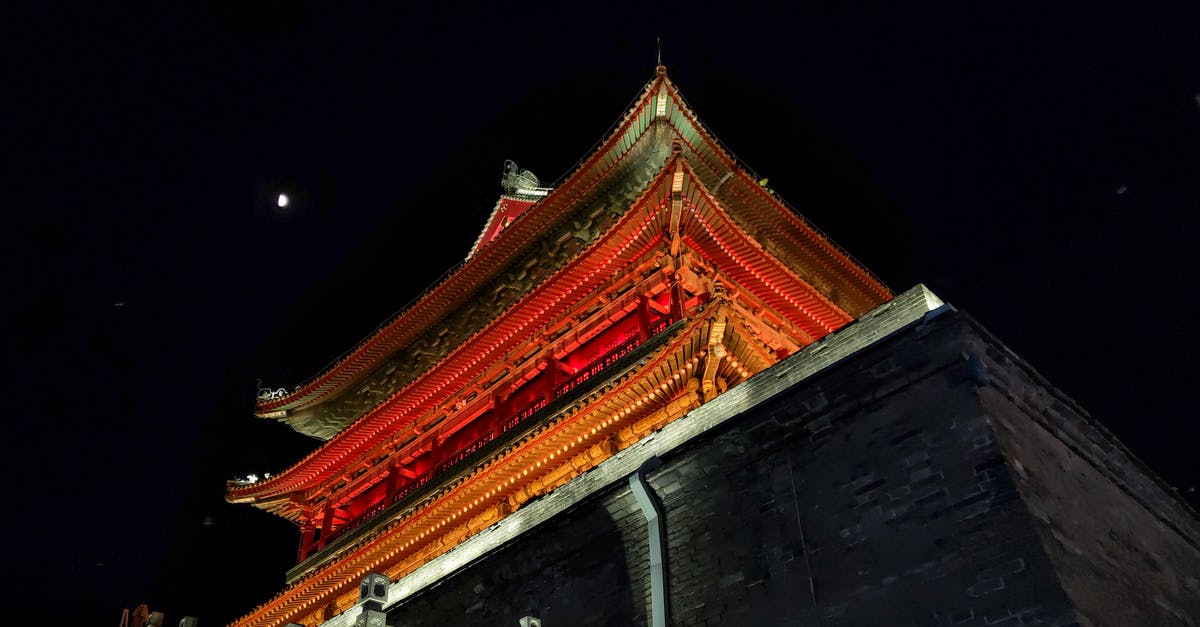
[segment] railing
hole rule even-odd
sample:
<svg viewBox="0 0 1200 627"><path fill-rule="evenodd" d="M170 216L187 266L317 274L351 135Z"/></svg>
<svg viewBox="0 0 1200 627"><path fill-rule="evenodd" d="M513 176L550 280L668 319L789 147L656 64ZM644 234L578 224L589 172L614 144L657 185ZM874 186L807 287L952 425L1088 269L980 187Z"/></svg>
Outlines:
<svg viewBox="0 0 1200 627"><path fill-rule="evenodd" d="M324 541L325 547L347 533L361 526L366 522L392 505L402 500L427 483L437 472L431 473L427 472L420 475L413 481L398 490L394 493L386 496L378 502L346 523L331 531Z"/></svg>
<svg viewBox="0 0 1200 627"><path fill-rule="evenodd" d="M498 434L501 434L520 424L547 405L548 401L545 397L540 397L519 411L514 413L511 418L501 423Z"/></svg>
<svg viewBox="0 0 1200 627"><path fill-rule="evenodd" d="M425 473L431 476L439 474L443 471L464 459L472 453L482 448L488 443L495 439L497 434L494 432L489 432L482 435L471 442L437 464L432 473Z"/></svg>
<svg viewBox="0 0 1200 627"><path fill-rule="evenodd" d="M644 337L636 330L629 336L617 340L618 344L592 361L561 384L555 387L550 395L540 396L499 423L498 427L480 435L469 443L439 460L434 466L392 494L387 495L369 508L329 533L319 545L325 547L349 532L359 527L392 505L401 501L435 477L483 448L498 437L521 424L543 409L552 401L562 397L613 365L650 339L662 332L674 321L669 315L650 328ZM318 551L304 550L305 559Z"/></svg>

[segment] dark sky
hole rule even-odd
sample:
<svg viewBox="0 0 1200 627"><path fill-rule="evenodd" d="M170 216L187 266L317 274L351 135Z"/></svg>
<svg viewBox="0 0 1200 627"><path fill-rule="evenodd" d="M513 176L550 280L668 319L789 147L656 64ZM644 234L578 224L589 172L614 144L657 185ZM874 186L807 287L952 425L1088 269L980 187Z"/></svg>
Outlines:
<svg viewBox="0 0 1200 627"><path fill-rule="evenodd" d="M121 609L145 601L175 622L186 613L220 625L273 595L294 557L298 537L291 525L250 507L223 504L224 480L238 474L281 470L316 443L250 414L257 378L275 386L297 385L374 328L465 255L496 197L503 160L510 158L552 182L588 153L653 74L656 35L662 35L669 72L706 125L786 199L899 292L920 281L983 323L1114 432L1157 472L1196 503L1194 368L1197 353L1195 235L1200 198L1200 4L1091 2L1045 3L804 4L578 3L568 11L512 2L354 11L292 2L158 3L144 8L38 8L0 17L4 159L0 241L4 273L3 337L8 506L4 538L29 587L20 606L59 611L48 624L116 624ZM75 593L65 603L45 583L65 575ZM285 212L272 205L279 190L296 200Z"/></svg>

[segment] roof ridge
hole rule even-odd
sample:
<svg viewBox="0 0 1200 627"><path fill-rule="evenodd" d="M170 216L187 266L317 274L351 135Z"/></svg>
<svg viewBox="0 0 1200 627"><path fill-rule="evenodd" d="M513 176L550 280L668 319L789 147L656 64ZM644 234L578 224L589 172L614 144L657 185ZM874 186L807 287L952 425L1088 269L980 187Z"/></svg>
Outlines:
<svg viewBox="0 0 1200 627"><path fill-rule="evenodd" d="M465 266L477 259L479 255L469 255L466 259L454 265L421 294L380 324L365 337L310 378L296 386L293 391L280 398L256 398L255 414L262 418L279 411L288 411L311 405L313 399L304 400L313 394L324 395L318 388L327 382L339 367L362 353L364 348L396 326L401 318L414 309L432 293L449 281ZM554 192L535 204L541 205L567 191L567 184L580 175L585 169L601 152L601 148L614 142L620 135L622 129L626 127L636 112L643 108L644 103L653 93L653 87L665 79L665 75L656 75L646 85L605 137L591 148L568 175L555 181ZM368 371L369 368L341 382L333 383L332 388L344 387L352 380Z"/></svg>
<svg viewBox="0 0 1200 627"><path fill-rule="evenodd" d="M242 492L248 492L247 488L257 488L253 494L247 494L239 499L269 498L289 491L266 493L268 486L281 483L294 470L308 463L336 440L350 437L349 432L366 428L364 424L373 415L377 415L395 400L409 391L427 374L435 368L436 364L419 373L410 381L395 391L371 410L346 426L331 438L296 462L264 481L239 487ZM669 176L670 170L669 166L683 157L669 157L647 181L630 204L631 209L640 206L658 183L665 181ZM554 273L546 278L531 289L532 293L558 276L589 251L602 244L608 238L601 236L587 246L580 249ZM526 298L522 298L499 312L492 321L463 339L451 353L443 357L444 360L471 344L473 340L490 329L493 323L508 312L521 305ZM403 427L390 427L384 427L390 434ZM344 456L336 456L335 461L340 459Z"/></svg>
<svg viewBox="0 0 1200 627"><path fill-rule="evenodd" d="M647 134L655 121L664 121L672 128L671 141L683 145L714 173L728 167L730 173L752 183L755 175L717 141L682 98L677 87L665 73L665 68L659 68L658 74L644 86L640 94L605 139L572 172L565 182L522 214L514 224L542 220L518 233L515 249L522 252L565 208L574 206L592 193ZM372 372L381 360L410 344L415 338L403 339L403 333L395 331L396 338L387 338L406 316L448 284L468 266L479 263L489 252L486 246L456 266L434 285L340 358L335 366L327 369L288 397L259 404L255 412L260 415L280 408L297 409L314 406L335 397L328 391L346 387ZM269 498L270 493L262 489L281 482L287 474L311 461L334 440L355 437L348 434L364 429L364 420L408 391L436 366L431 366L413 374L406 383L343 426L321 446L270 479L254 485L251 493L242 486L242 499ZM845 252L809 221L766 191L759 189L760 196L776 207L781 218L811 232L818 248L831 247L834 252ZM643 201L646 192L679 157L668 156L633 199L629 209ZM492 322L521 304L523 296L496 313L494 319L466 335L458 349L492 326ZM361 371L349 374L341 381L326 385L334 376L336 368L353 359L364 363ZM683 158L690 175L700 184L706 196L723 209L725 203L719 201L689 160ZM597 242L593 242L563 261L561 266L530 288L531 293L550 280ZM431 304L434 323L444 317L449 304ZM376 355L362 355L373 342L387 345ZM473 281L487 283L487 269ZM438 360L450 359L458 350L452 349ZM638 132L631 135L635 121L640 123ZM818 290L822 300L828 304L828 298ZM357 449L358 445L350 442L350 448ZM796 244L807 249L803 241Z"/></svg>

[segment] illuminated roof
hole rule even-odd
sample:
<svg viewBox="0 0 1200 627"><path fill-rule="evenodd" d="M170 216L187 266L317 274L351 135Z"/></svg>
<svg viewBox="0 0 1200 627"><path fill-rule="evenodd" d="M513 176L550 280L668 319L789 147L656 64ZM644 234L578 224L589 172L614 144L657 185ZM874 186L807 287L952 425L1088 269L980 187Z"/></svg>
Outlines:
<svg viewBox="0 0 1200 627"><path fill-rule="evenodd" d="M228 501L255 505L300 524L308 535L289 588L239 621L239 625L279 625L301 617L311 623L319 607L346 605L360 576L371 571L401 577L516 510L792 354L843 327L892 298L890 291L760 184L704 130L661 68L611 136L555 189L539 200L527 195L502 195L466 260L445 279L330 368L284 397L258 400L257 415L282 418L298 430L329 440L293 466L261 482L229 484ZM318 512L324 526L319 543L311 544Z"/></svg>
<svg viewBox="0 0 1200 627"><path fill-rule="evenodd" d="M941 300L919 285L841 332L830 336L789 358L778 375L753 379L726 396L699 407L687 387L669 382L666 387L646 385L645 381L672 381L676 372L696 367L709 341L713 322L729 309L718 308L670 332L651 354L630 368L613 373L604 384L608 392L535 429L466 474L452 478L342 554L342 558L312 572L233 624L279 626L304 617L315 608L332 607L340 613L355 603L357 582L369 572L384 572L402 588L403 578L461 546L465 549L478 532L513 514L514 504L525 514L540 507L560 510L591 492L636 469L645 457L661 454L742 413L738 408L749 399L762 399L793 385L910 324L941 305ZM573 497L557 502L531 500L568 483L581 486ZM658 439L650 446L640 446L644 435L659 430ZM654 396L673 400L652 405L637 402ZM494 548L499 541L494 535L481 543ZM550 514L533 513L542 520ZM526 530L534 523L517 526Z"/></svg>
<svg viewBox="0 0 1200 627"><path fill-rule="evenodd" d="M497 302L493 311L456 327L448 322L475 295L504 281L503 271L524 259L565 219L593 209L595 204L605 204L610 208L627 205L663 165L676 141L696 176L716 199L724 201L734 223L752 234L771 253L802 274L803 279L837 301L851 316L861 314L891 295L889 290L802 218L765 189L702 127L662 69L605 142L548 196L529 206L522 199L511 204L521 214L505 230L506 246L477 245L473 254L448 277L326 370L281 398L259 398L255 414L282 419L299 431L327 440L368 412L451 350L454 344L414 346L414 342L433 331L470 335L482 328L486 318L497 315L513 302ZM510 204L502 198L489 222Z"/></svg>
<svg viewBox="0 0 1200 627"><path fill-rule="evenodd" d="M853 319L737 227L733 220L702 186L685 158L676 158L663 168L638 201L586 251L500 316L469 338L465 338L442 360L298 464L268 480L232 489L228 497L234 501L259 500L304 489L342 472L343 465L384 440L401 438L404 430L423 429L414 419L443 404L451 394L461 390L477 372L478 368L508 353L532 332L552 320L614 272L634 261L661 241L670 215L663 211L677 182L688 209L680 224L683 241L712 264L719 265L730 278L761 295L764 302L797 324L808 337L805 344L842 326Z"/></svg>

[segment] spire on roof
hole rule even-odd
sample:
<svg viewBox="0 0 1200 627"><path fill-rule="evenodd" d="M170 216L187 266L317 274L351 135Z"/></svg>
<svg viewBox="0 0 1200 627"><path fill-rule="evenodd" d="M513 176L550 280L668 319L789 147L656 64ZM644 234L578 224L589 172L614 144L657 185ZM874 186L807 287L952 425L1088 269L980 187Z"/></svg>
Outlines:
<svg viewBox="0 0 1200 627"><path fill-rule="evenodd" d="M662 54L662 38L660 36L656 38L657 50L657 64L656 62L657 75L664 75L666 70L665 66L663 65Z"/></svg>

